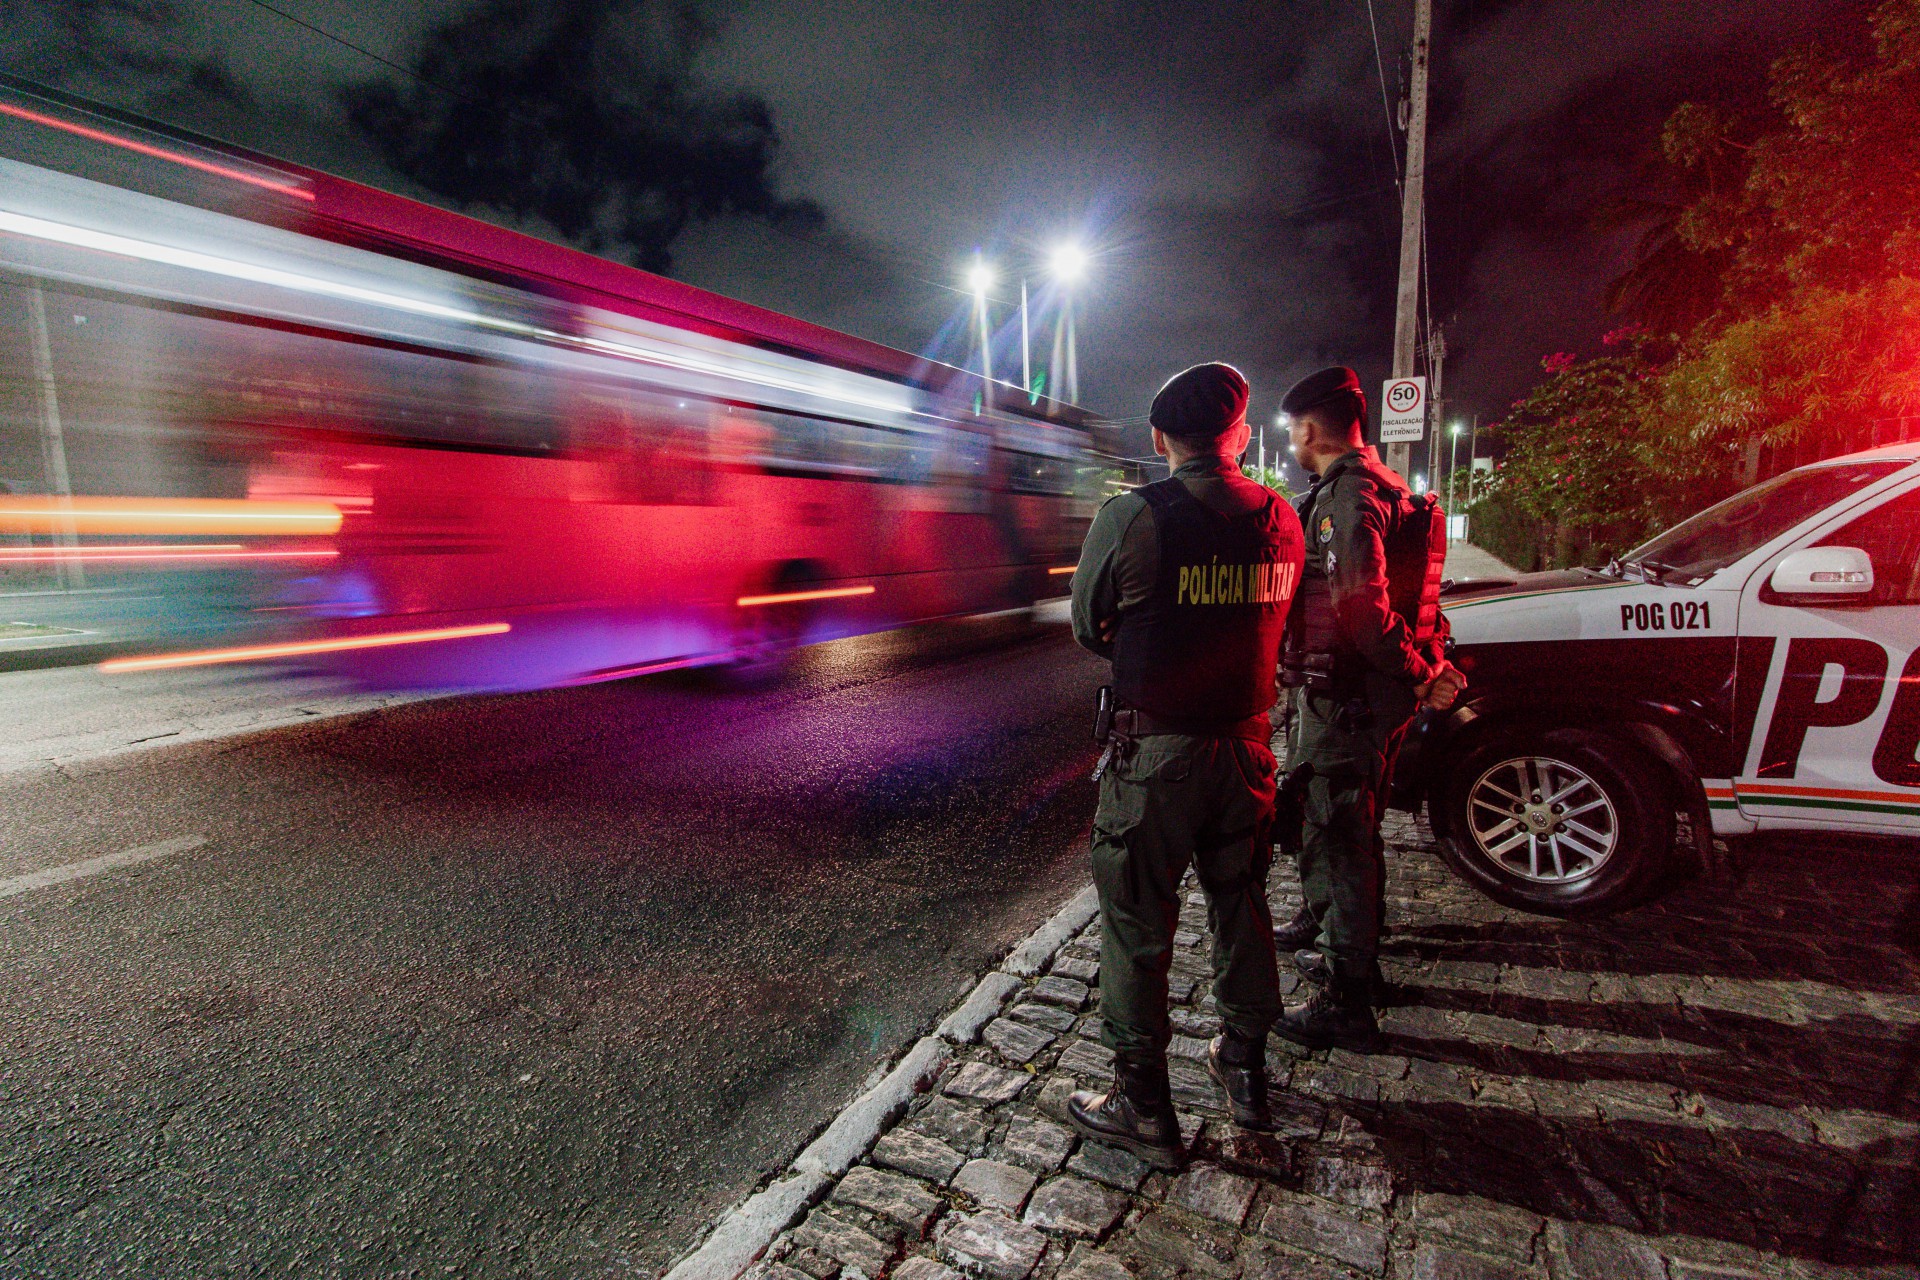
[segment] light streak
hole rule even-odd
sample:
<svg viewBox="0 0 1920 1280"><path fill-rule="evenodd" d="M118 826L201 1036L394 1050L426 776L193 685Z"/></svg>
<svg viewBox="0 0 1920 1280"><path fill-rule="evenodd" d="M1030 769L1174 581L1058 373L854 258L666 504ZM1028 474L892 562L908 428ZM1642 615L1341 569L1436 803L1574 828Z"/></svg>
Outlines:
<svg viewBox="0 0 1920 1280"><path fill-rule="evenodd" d="M274 502L240 499L189 499L102 497L63 498L0 496L0 533L151 535L205 534L326 535L338 532L343 518L337 505L320 502Z"/></svg>
<svg viewBox="0 0 1920 1280"><path fill-rule="evenodd" d="M583 349L623 359L898 413L909 408L905 395L886 397L774 374L763 370L744 371L739 363L583 334L572 334L505 317L487 315L476 310L316 276L7 211L0 211L0 232L301 292L353 301L476 327L548 344Z"/></svg>
<svg viewBox="0 0 1920 1280"><path fill-rule="evenodd" d="M875 593L876 587L871 585L825 589L742 597L736 600L736 607L748 607L870 595Z"/></svg>
<svg viewBox="0 0 1920 1280"><path fill-rule="evenodd" d="M165 160L208 173L312 202L317 198L313 193L290 182L264 177L164 149L0 101L0 113L148 156Z"/></svg>
<svg viewBox="0 0 1920 1280"><path fill-rule="evenodd" d="M193 546L115 546L0 548L0 563L27 563L77 561L89 562L172 561L178 562L244 560L332 558L340 555L336 549L262 550L245 548L240 545L205 544Z"/></svg>
<svg viewBox="0 0 1920 1280"><path fill-rule="evenodd" d="M1074 573L1077 569L1077 565L1060 566L1051 567L1047 570L1048 574L1054 576Z"/></svg>
<svg viewBox="0 0 1920 1280"><path fill-rule="evenodd" d="M496 622L457 627L345 637L328 640L306 641L105 660L97 668L104 673L137 672L263 660L432 642L506 633L512 629L508 622Z"/></svg>

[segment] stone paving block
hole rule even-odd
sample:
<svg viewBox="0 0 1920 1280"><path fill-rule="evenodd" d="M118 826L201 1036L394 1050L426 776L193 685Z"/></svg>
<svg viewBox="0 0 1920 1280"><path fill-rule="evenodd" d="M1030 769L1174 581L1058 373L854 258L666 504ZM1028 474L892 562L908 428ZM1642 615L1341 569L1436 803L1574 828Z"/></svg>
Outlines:
<svg viewBox="0 0 1920 1280"><path fill-rule="evenodd" d="M1075 1014L1061 1008L1032 1001L1025 1001L1017 1004L1008 1012L1007 1016L1057 1033L1070 1030L1076 1022Z"/></svg>
<svg viewBox="0 0 1920 1280"><path fill-rule="evenodd" d="M1110 1080L1113 1074L1112 1064L1114 1055L1112 1050L1094 1040L1078 1039L1068 1046L1057 1061L1055 1070L1100 1080Z"/></svg>
<svg viewBox="0 0 1920 1280"><path fill-rule="evenodd" d="M1236 1234L1192 1218L1156 1209L1143 1213L1138 1222L1108 1245L1109 1251L1119 1254L1141 1276L1167 1276L1176 1274L1196 1280L1227 1280L1235 1274Z"/></svg>
<svg viewBox="0 0 1920 1280"><path fill-rule="evenodd" d="M1294 1087L1314 1093L1371 1103L1379 1099L1379 1080L1324 1064L1314 1063L1296 1068L1293 1078Z"/></svg>
<svg viewBox="0 0 1920 1280"><path fill-rule="evenodd" d="M816 1208L793 1234L796 1245L834 1259L869 1276L877 1276L894 1254L894 1247L839 1219L823 1208Z"/></svg>
<svg viewBox="0 0 1920 1280"><path fill-rule="evenodd" d="M785 1265L817 1280L833 1280L842 1267L838 1260L825 1256L810 1248L796 1247L783 1260Z"/></svg>
<svg viewBox="0 0 1920 1280"><path fill-rule="evenodd" d="M785 1264L776 1262L767 1265L759 1274L762 1280L806 1280L807 1273Z"/></svg>
<svg viewBox="0 0 1920 1280"><path fill-rule="evenodd" d="M1537 1110L1536 1099L1528 1083L1506 1076L1481 1076L1473 1100L1474 1105L1501 1108L1531 1114ZM1593 1114L1593 1105L1588 1103L1588 1113Z"/></svg>
<svg viewBox="0 0 1920 1280"><path fill-rule="evenodd" d="M1099 964L1097 960L1081 954L1064 952L1056 957L1048 972L1055 975L1089 984L1094 982L1098 974Z"/></svg>
<svg viewBox="0 0 1920 1280"><path fill-rule="evenodd" d="M910 1178L863 1165L850 1169L833 1191L832 1200L849 1204L897 1223L919 1237L943 1203L922 1184Z"/></svg>
<svg viewBox="0 0 1920 1280"><path fill-rule="evenodd" d="M962 1153L978 1151L987 1139L991 1126L985 1114L976 1107L956 1102L943 1096L934 1096L906 1122L909 1127L946 1143Z"/></svg>
<svg viewBox="0 0 1920 1280"><path fill-rule="evenodd" d="M950 1096L975 1099L990 1105L1009 1101L1020 1093L1032 1077L1026 1073L992 1066L981 1062L968 1062L943 1086L943 1092Z"/></svg>
<svg viewBox="0 0 1920 1280"><path fill-rule="evenodd" d="M1373 1275L1385 1274L1389 1238L1386 1223L1377 1215L1358 1214L1316 1198L1278 1190L1256 1217L1254 1229L1260 1234L1288 1246L1333 1259Z"/></svg>
<svg viewBox="0 0 1920 1280"><path fill-rule="evenodd" d="M1598 1105L1602 1118L1609 1121L1653 1119L1670 1123L1678 1117L1678 1090L1671 1084L1635 1081L1588 1081L1585 1089Z"/></svg>
<svg viewBox="0 0 1920 1280"><path fill-rule="evenodd" d="M1411 1280L1532 1280L1543 1273L1504 1259L1494 1259L1435 1245L1422 1245L1414 1253Z"/></svg>
<svg viewBox="0 0 1920 1280"><path fill-rule="evenodd" d="M1067 1164L1067 1171L1127 1192L1137 1191L1149 1171L1149 1166L1130 1153L1095 1140L1084 1141Z"/></svg>
<svg viewBox="0 0 1920 1280"><path fill-rule="evenodd" d="M1169 1018L1174 1031L1180 1034L1208 1040L1221 1032L1222 1024L1218 1016L1181 1006L1175 1006L1169 1010Z"/></svg>
<svg viewBox="0 0 1920 1280"><path fill-rule="evenodd" d="M1392 1197L1392 1176L1386 1167L1370 1158L1339 1150L1323 1150L1305 1154L1306 1165L1304 1187L1311 1194L1352 1206L1373 1209L1384 1208Z"/></svg>
<svg viewBox="0 0 1920 1280"><path fill-rule="evenodd" d="M1292 1148L1281 1135L1241 1129L1231 1124L1208 1129L1206 1139L1194 1153L1236 1173L1263 1180L1292 1180L1295 1171Z"/></svg>
<svg viewBox="0 0 1920 1280"><path fill-rule="evenodd" d="M1477 1197L1432 1193L1415 1194L1412 1205L1412 1225L1421 1238L1444 1237L1480 1252L1504 1256L1523 1263L1533 1261L1536 1241L1545 1223L1541 1216L1520 1208Z"/></svg>
<svg viewBox="0 0 1920 1280"><path fill-rule="evenodd" d="M1197 946L1203 939L1204 935L1200 931L1189 929L1177 929L1174 935L1174 946L1182 948L1189 948Z"/></svg>
<svg viewBox="0 0 1920 1280"><path fill-rule="evenodd" d="M1346 1267L1323 1258L1268 1246L1248 1244L1238 1259L1242 1280L1348 1280L1354 1274Z"/></svg>
<svg viewBox="0 0 1920 1280"><path fill-rule="evenodd" d="M1269 1106L1276 1127L1275 1135L1285 1138L1319 1138L1323 1133L1328 1113L1324 1104L1293 1091L1273 1087L1270 1083Z"/></svg>
<svg viewBox="0 0 1920 1280"><path fill-rule="evenodd" d="M1134 1280L1133 1272L1117 1256L1083 1244L1076 1247L1065 1265L1058 1274L1056 1280Z"/></svg>
<svg viewBox="0 0 1920 1280"><path fill-rule="evenodd" d="M1434 986L1461 987L1470 989L1493 990L1500 975L1499 965L1474 961L1440 960L1427 971L1427 980Z"/></svg>
<svg viewBox="0 0 1920 1280"><path fill-rule="evenodd" d="M892 1271L893 1280L959 1280L959 1273L932 1258L917 1256L906 1259Z"/></svg>
<svg viewBox="0 0 1920 1280"><path fill-rule="evenodd" d="M1016 1165L988 1159L976 1159L967 1163L953 1179L951 1187L970 1196L984 1208L997 1209L1009 1215L1017 1215L1037 1181L1035 1172Z"/></svg>
<svg viewBox="0 0 1920 1280"><path fill-rule="evenodd" d="M1076 1012L1085 1008L1089 999L1089 988L1086 982L1050 974L1036 982L1029 993L1034 1000L1059 1006Z"/></svg>
<svg viewBox="0 0 1920 1280"><path fill-rule="evenodd" d="M1002 1016L989 1023L982 1032L982 1040L1008 1061L1018 1064L1026 1064L1052 1044L1056 1037L1055 1033L1021 1021Z"/></svg>
<svg viewBox="0 0 1920 1280"><path fill-rule="evenodd" d="M1464 1069L1448 1064L1416 1058L1411 1060L1407 1082L1407 1096L1422 1102L1472 1102L1474 1095L1471 1079Z"/></svg>
<svg viewBox="0 0 1920 1280"><path fill-rule="evenodd" d="M1048 1079L1034 1105L1040 1113L1064 1124L1068 1122L1067 1101L1072 1092L1082 1089L1082 1084L1070 1075L1056 1075Z"/></svg>
<svg viewBox="0 0 1920 1280"><path fill-rule="evenodd" d="M1108 1188L1076 1177L1060 1176L1050 1180L1034 1192L1022 1220L1027 1224L1053 1232L1097 1238L1114 1225L1130 1205L1129 1197Z"/></svg>
<svg viewBox="0 0 1920 1280"><path fill-rule="evenodd" d="M1336 1048L1329 1052L1327 1061L1330 1067L1382 1080L1399 1079L1408 1073L1409 1060L1404 1057L1386 1054L1361 1055Z"/></svg>
<svg viewBox="0 0 1920 1280"><path fill-rule="evenodd" d="M1176 1034L1171 1037L1168 1052L1170 1056L1203 1062L1207 1061L1209 1040L1191 1036Z"/></svg>
<svg viewBox="0 0 1920 1280"><path fill-rule="evenodd" d="M1032 1115L1015 1113L997 1152L1001 1157L1042 1174L1052 1173L1061 1167L1073 1145L1074 1137L1070 1129Z"/></svg>
<svg viewBox="0 0 1920 1280"><path fill-rule="evenodd" d="M1448 1019L1444 1010L1428 1006L1395 1006L1384 1011L1378 1019L1381 1030L1387 1034L1406 1038L1429 1040L1448 1040L1457 1038L1458 1030Z"/></svg>
<svg viewBox="0 0 1920 1280"><path fill-rule="evenodd" d="M1873 1112L1808 1109L1821 1143L1853 1150L1881 1143L1912 1142L1920 1130L1913 1122Z"/></svg>
<svg viewBox="0 0 1920 1280"><path fill-rule="evenodd" d="M1711 1128L1740 1131L1761 1131L1777 1133L1798 1142L1811 1143L1817 1140L1816 1125L1804 1116L1784 1109L1763 1104L1734 1102L1707 1095L1695 1094L1683 1099L1682 1110L1702 1120Z"/></svg>
<svg viewBox="0 0 1920 1280"><path fill-rule="evenodd" d="M872 1158L874 1162L939 1184L945 1184L965 1162L965 1157L944 1142L906 1128L897 1128L881 1137L875 1146Z"/></svg>
<svg viewBox="0 0 1920 1280"><path fill-rule="evenodd" d="M1621 1230L1555 1220L1546 1225L1546 1243L1557 1280L1666 1280L1666 1268L1662 1255L1643 1240Z"/></svg>
<svg viewBox="0 0 1920 1280"><path fill-rule="evenodd" d="M983 1210L975 1214L957 1213L948 1215L936 1230L936 1249L943 1260L964 1271L991 1280L1024 1280L1039 1261L1046 1245L1046 1237L1040 1232L995 1211Z"/></svg>
<svg viewBox="0 0 1920 1280"><path fill-rule="evenodd" d="M1546 1000L1584 1003L1589 999L1594 983L1592 975L1559 969L1510 966L1503 970L1496 984L1499 993Z"/></svg>
<svg viewBox="0 0 1920 1280"><path fill-rule="evenodd" d="M1244 1221L1258 1187L1252 1179L1228 1172L1213 1164L1192 1164L1175 1182L1168 1196L1169 1203L1236 1228Z"/></svg>
<svg viewBox="0 0 1920 1280"><path fill-rule="evenodd" d="M1183 1058L1168 1058L1169 1081L1173 1099L1177 1107L1197 1108L1223 1111L1226 1105L1224 1096L1210 1076L1204 1064Z"/></svg>

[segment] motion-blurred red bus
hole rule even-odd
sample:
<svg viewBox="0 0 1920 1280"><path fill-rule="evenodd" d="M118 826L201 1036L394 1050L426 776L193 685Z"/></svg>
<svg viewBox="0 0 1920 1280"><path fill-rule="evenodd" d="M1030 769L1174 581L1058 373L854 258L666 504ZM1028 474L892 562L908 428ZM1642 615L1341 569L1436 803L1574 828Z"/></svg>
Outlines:
<svg viewBox="0 0 1920 1280"><path fill-rule="evenodd" d="M120 648L116 669L326 656L376 683L522 687L703 664L761 664L792 645L950 615L1014 608L1062 594L1107 469L1091 451L1088 415L942 365L337 178L225 148L11 81L0 86L0 480L0 581L49 587L35 616L94 630Z"/></svg>

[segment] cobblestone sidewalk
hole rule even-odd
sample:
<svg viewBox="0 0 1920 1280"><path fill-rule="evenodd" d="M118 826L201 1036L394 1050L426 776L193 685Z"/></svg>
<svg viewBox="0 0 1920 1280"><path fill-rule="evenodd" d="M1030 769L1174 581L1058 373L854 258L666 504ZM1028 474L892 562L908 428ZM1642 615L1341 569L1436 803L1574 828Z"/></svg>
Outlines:
<svg viewBox="0 0 1920 1280"><path fill-rule="evenodd" d="M1915 1172L1920 1046L1920 848L1784 842L1752 846L1740 876L1699 881L1660 905L1589 925L1557 922L1499 909L1455 880L1430 852L1425 831L1399 814L1390 828L1388 975L1399 996L1383 1020L1388 1053L1293 1055L1276 1036L1269 1054L1282 1132L1268 1137L1235 1130L1204 1067L1205 1040L1214 1033L1204 898L1190 894L1173 971L1173 1086L1193 1161L1177 1178L1075 1135L1064 1122L1067 1094L1111 1079L1111 1054L1097 1043L1098 921L1063 942L1039 976L982 986L999 1011L971 1021L926 1072L930 1083L844 1176L817 1184L817 1203L753 1265L747 1280L1129 1280L1300 1280L1360 1276L1446 1280L1704 1280L1708 1277L1920 1276L1920 1211ZM1270 882L1276 918L1287 918L1299 901L1291 867Z"/></svg>

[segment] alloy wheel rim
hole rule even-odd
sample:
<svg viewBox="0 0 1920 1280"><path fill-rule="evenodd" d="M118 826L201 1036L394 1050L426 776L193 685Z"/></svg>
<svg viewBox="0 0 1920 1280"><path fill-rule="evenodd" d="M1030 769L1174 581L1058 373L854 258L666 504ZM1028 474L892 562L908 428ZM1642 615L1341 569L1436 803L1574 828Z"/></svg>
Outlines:
<svg viewBox="0 0 1920 1280"><path fill-rule="evenodd" d="M1467 792L1468 828L1477 852L1505 873L1538 884L1567 884L1593 877L1612 857L1620 844L1619 814L1603 788L1586 772L1562 760L1532 755L1502 760L1484 771Z"/></svg>

